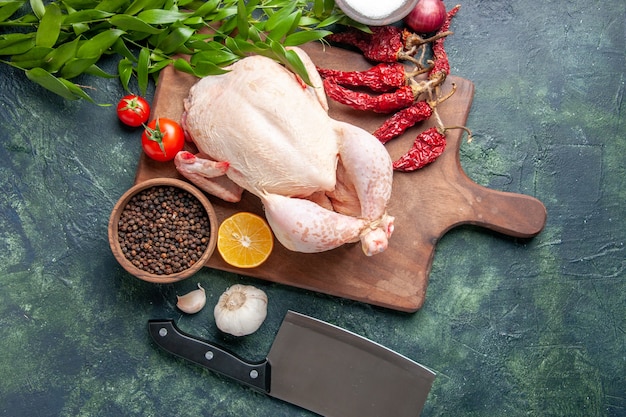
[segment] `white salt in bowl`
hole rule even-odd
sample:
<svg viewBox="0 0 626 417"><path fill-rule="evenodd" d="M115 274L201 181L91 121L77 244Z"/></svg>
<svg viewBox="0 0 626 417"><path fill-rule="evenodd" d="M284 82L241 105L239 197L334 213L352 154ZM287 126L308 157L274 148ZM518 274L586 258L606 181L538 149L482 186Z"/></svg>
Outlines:
<svg viewBox="0 0 626 417"><path fill-rule="evenodd" d="M416 5L419 0L336 0L335 3L347 16L360 23L372 26L382 26L391 24L399 21L406 17Z"/></svg>

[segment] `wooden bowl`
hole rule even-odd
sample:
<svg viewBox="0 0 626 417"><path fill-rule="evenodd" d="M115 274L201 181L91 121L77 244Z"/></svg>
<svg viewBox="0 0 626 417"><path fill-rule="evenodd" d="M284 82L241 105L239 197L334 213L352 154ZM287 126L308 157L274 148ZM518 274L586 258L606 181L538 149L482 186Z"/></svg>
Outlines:
<svg viewBox="0 0 626 417"><path fill-rule="evenodd" d="M218 222L213 206L203 192L187 182L172 178L155 178L137 184L122 195L112 210L108 226L108 236L111 249L116 259L127 272L142 280L154 283L173 283L190 277L203 267L214 251L217 242ZM141 269L132 263L125 255L118 239L119 223L123 212L133 196L145 190L160 186L173 186L189 193L199 201L208 216L210 229L208 242L205 250L199 259L191 266L186 269L168 274L157 274Z"/></svg>

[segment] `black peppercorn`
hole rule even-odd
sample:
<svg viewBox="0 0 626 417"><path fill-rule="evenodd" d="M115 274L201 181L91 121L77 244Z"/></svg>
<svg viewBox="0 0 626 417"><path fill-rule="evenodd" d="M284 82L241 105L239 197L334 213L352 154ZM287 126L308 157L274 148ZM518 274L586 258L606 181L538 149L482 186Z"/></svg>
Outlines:
<svg viewBox="0 0 626 417"><path fill-rule="evenodd" d="M182 271L192 266L206 249L210 234L209 218L199 201L189 193L171 186L155 186L144 190L132 197L122 211L118 225L118 239L124 256L136 266L144 271L158 275L168 275Z"/></svg>

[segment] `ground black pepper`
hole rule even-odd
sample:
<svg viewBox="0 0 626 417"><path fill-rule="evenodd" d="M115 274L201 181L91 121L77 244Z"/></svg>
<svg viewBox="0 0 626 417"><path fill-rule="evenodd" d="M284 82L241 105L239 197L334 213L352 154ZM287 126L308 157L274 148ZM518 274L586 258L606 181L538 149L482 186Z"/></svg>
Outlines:
<svg viewBox="0 0 626 417"><path fill-rule="evenodd" d="M118 240L125 257L138 268L155 275L168 275L183 271L197 262L207 248L210 234L210 225L208 215L199 201L187 191L171 186L153 186L134 195L122 211L118 225Z"/></svg>

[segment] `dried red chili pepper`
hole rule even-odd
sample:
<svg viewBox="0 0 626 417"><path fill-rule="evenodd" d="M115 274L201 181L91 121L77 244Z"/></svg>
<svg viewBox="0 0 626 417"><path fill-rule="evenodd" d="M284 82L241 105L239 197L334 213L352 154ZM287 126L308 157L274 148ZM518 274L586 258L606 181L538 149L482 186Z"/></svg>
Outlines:
<svg viewBox="0 0 626 417"><path fill-rule="evenodd" d="M323 80L325 91L329 98L358 110L367 111L371 111L379 113L391 113L409 106L413 103L415 96L412 86L408 85L402 87L393 92L376 95L371 95L363 92L351 90L338 84L331 79L327 78Z"/></svg>
<svg viewBox="0 0 626 417"><path fill-rule="evenodd" d="M440 37L432 43L433 58L434 64L430 70L428 75L430 79L439 79L444 80L450 72L450 69L448 57L444 47L444 42L447 37ZM457 5L448 12L444 23L437 33L447 32L450 26L451 20L456 14L460 8L460 5Z"/></svg>
<svg viewBox="0 0 626 417"><path fill-rule="evenodd" d="M456 84L452 83L452 90L444 96L438 98L432 101L427 100L415 102L410 106L397 112L387 120L373 133L383 144L394 138L403 134L406 130L421 121L429 119L435 111L435 107L451 97L456 91ZM428 81L424 84L418 84L413 88L414 94L420 94L423 88L428 88Z"/></svg>
<svg viewBox="0 0 626 417"><path fill-rule="evenodd" d="M407 172L417 170L434 161L444 152L446 144L446 139L445 134L441 132L437 127L432 127L419 134L416 138L410 150L404 155L397 160L393 162L393 169L398 171Z"/></svg>
<svg viewBox="0 0 626 417"><path fill-rule="evenodd" d="M420 69L425 68L421 60L414 57L418 50L422 48L422 58L425 45L442 39L453 33L448 31L449 23L440 30L433 37L425 39L420 36L405 29L401 29L396 26L380 26L370 27L371 33L368 33L355 28L351 27L344 31L331 34L326 37L327 40L352 46L360 50L365 58L374 62L387 63L391 63L406 60L415 63ZM448 20L454 15L460 6L455 6L454 11Z"/></svg>
<svg viewBox="0 0 626 417"><path fill-rule="evenodd" d="M402 30L395 26L380 26L371 28L373 33L370 45L363 54L366 58L376 62L395 62L399 60L404 47L402 35Z"/></svg>
<svg viewBox="0 0 626 417"><path fill-rule="evenodd" d="M420 101L414 103L410 106L399 111L381 125L373 134L383 144L400 135L409 128L421 121L427 120L433 114L433 109L431 105L425 101Z"/></svg>
<svg viewBox="0 0 626 417"><path fill-rule="evenodd" d="M407 73L404 65L397 63L381 63L364 71L342 71L322 68L318 68L319 74L324 78L330 78L339 85L355 87L366 87L375 92L388 92L403 86L412 75Z"/></svg>
<svg viewBox="0 0 626 417"><path fill-rule="evenodd" d="M372 33L367 33L352 27L348 27L345 31L333 33L325 37L328 41L348 45L354 47L358 49L362 52L367 49L372 37Z"/></svg>
<svg viewBox="0 0 626 417"><path fill-rule="evenodd" d="M352 27L343 32L334 33L326 37L329 41L333 42L346 44L355 47L361 51L366 59L376 62L385 62L389 63L396 62L403 59L409 59L404 53L403 31L397 26L377 26L369 28L372 33L367 33Z"/></svg>

